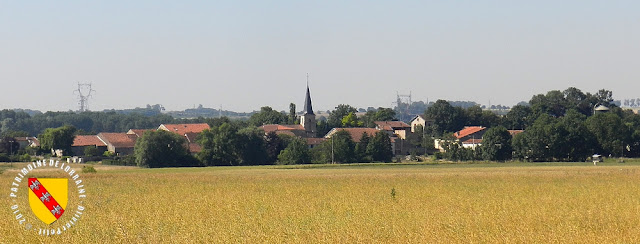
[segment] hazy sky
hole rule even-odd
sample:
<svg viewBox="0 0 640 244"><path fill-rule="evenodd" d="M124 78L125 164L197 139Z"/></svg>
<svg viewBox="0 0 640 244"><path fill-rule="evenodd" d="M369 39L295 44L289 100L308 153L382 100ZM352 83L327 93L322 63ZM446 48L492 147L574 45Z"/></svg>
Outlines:
<svg viewBox="0 0 640 244"><path fill-rule="evenodd" d="M328 110L342 103L358 107L390 107L396 95L412 92L413 100L469 100L484 104L512 105L552 89L564 90L572 85L592 94L601 88L612 90L615 99L640 97L640 1L541 0L533 1L332 1L51 1L0 1L0 108L26 108L55 111L77 109L77 97L72 93L78 82L92 82L95 93L90 102L90 109L127 108L161 103L169 110L180 110L199 105L238 111L252 111L266 105L286 111L290 102L296 103L301 111L304 98L306 72L310 73L310 86L315 110Z"/></svg>

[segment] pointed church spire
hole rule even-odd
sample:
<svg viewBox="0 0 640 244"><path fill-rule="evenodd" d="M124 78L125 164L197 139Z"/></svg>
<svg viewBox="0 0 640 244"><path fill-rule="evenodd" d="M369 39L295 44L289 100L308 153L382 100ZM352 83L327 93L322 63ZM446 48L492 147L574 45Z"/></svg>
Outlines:
<svg viewBox="0 0 640 244"><path fill-rule="evenodd" d="M305 101L304 106L304 114L309 114L314 115L313 109L312 107L312 103L310 95L309 84L309 76L307 72L307 88Z"/></svg>

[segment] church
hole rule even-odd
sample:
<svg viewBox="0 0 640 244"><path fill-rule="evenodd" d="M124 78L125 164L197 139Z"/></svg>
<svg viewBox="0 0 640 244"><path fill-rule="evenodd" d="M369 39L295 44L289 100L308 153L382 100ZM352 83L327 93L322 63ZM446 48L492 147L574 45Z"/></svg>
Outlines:
<svg viewBox="0 0 640 244"><path fill-rule="evenodd" d="M298 137L305 138L310 148L311 148L322 143L325 139L316 137L317 129L317 125L316 116L313 109L309 86L307 85L303 113L300 117L300 123L293 125L288 125L272 124L264 125L260 127L266 133L274 132L277 134L283 134Z"/></svg>
<svg viewBox="0 0 640 244"><path fill-rule="evenodd" d="M394 155L405 155L412 150L417 150L416 146L406 143L407 136L411 136L411 126L401 121L375 121L377 128L334 128L322 137L317 137L317 125L316 116L313 109L309 86L307 85L303 113L299 119L300 123L292 125L269 124L259 127L267 134L273 132L279 135L282 134L305 139L310 149L331 138L337 132L342 130L348 132L351 136L354 142L359 142L364 133L368 134L370 137L375 135L379 131L384 131L389 135Z"/></svg>

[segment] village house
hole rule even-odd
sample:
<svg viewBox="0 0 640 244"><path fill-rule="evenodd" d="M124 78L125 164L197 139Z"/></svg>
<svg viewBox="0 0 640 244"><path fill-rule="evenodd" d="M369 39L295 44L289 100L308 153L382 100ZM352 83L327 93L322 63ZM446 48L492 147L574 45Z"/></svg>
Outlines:
<svg viewBox="0 0 640 244"><path fill-rule="evenodd" d="M188 133L194 133L198 134L207 129L210 129L210 126L206 123L196 123L194 124L161 124L158 128L157 130L163 130L175 133L180 135L183 136Z"/></svg>
<svg viewBox="0 0 640 244"><path fill-rule="evenodd" d="M118 156L133 155L135 145L138 137L134 134L120 133L99 133L97 136L100 140L106 144L108 151L113 153Z"/></svg>
<svg viewBox="0 0 640 244"><path fill-rule="evenodd" d="M153 129L131 129L125 133L131 135L135 135L139 138L143 136L144 132L151 131L153 131Z"/></svg>
<svg viewBox="0 0 640 244"><path fill-rule="evenodd" d="M482 139L485 132L487 128L482 126L465 126L463 129L453 134L461 144L465 148L469 148L474 149L478 146L482 144Z"/></svg>
<svg viewBox="0 0 640 244"><path fill-rule="evenodd" d="M365 134L370 137L374 137L375 135L379 130L374 128L334 128L328 132L324 137L325 139L329 139L336 133L340 131L345 131L349 133L351 137L354 142L359 143L364 135Z"/></svg>
<svg viewBox="0 0 640 244"><path fill-rule="evenodd" d="M14 137L15 141L19 144L19 148L22 149L26 148L27 147L39 147L40 145L40 144L39 140L35 137Z"/></svg>
<svg viewBox="0 0 640 244"><path fill-rule="evenodd" d="M374 121L375 127L377 130L381 130L387 132L390 136L394 136L394 135L401 139L406 140L407 138L408 132L410 131L411 127L411 126L401 121Z"/></svg>
<svg viewBox="0 0 640 244"><path fill-rule="evenodd" d="M302 125L288 125L270 124L266 124L268 125L263 125L258 128L262 129L266 134L273 132L279 135L286 135L294 137L303 137L301 138L307 137L308 133Z"/></svg>
<svg viewBox="0 0 640 244"><path fill-rule="evenodd" d="M462 130L455 132L453 135L456 139L457 142L465 148L475 149L478 146L482 146L483 137L488 128L480 126L465 126ZM446 140L435 139L434 144L436 149L444 152L443 144ZM508 130L509 134L513 137L518 134L522 133L525 130Z"/></svg>
<svg viewBox="0 0 640 244"><path fill-rule="evenodd" d="M202 149L200 145L196 141L197 136L205 130L210 129L209 125L205 123L197 123L193 124L163 124L159 126L158 130L163 130L175 133L186 138L188 150L193 154L200 152Z"/></svg>
<svg viewBox="0 0 640 244"><path fill-rule="evenodd" d="M420 126L424 132L424 128L428 127L433 125L434 121L430 119L426 119L422 116L420 115L416 115L410 122L411 132L415 134L417 130Z"/></svg>
<svg viewBox="0 0 640 244"><path fill-rule="evenodd" d="M98 153L101 154L107 151L107 144L103 141L96 135L77 135L74 139L72 146L72 155L79 156L84 155L85 149L89 146L94 146L98 149Z"/></svg>
<svg viewBox="0 0 640 244"><path fill-rule="evenodd" d="M393 155L405 155L409 153L412 148L406 140L401 138L397 135L387 130L383 130L378 128L332 128L324 137L325 139L329 139L336 133L340 131L345 131L349 133L351 137L354 142L359 143L364 134L370 137L374 137L377 132L381 131L385 131L389 137L392 149ZM386 122L398 122L396 121L383 121ZM380 124L385 124L384 122Z"/></svg>

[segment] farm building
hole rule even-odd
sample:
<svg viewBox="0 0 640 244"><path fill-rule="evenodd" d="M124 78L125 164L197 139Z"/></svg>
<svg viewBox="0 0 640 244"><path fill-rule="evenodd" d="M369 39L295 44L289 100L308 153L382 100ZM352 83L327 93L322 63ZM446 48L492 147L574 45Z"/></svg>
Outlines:
<svg viewBox="0 0 640 244"><path fill-rule="evenodd" d="M115 154L120 156L129 155L133 154L134 150L134 147L138 137L134 134L118 133L100 133L96 136L107 145L107 150Z"/></svg>
<svg viewBox="0 0 640 244"><path fill-rule="evenodd" d="M96 135L77 135L74 139L72 146L72 154L77 156L84 155L84 154L86 147L91 146L95 146L100 154L104 153L107 149L107 144L103 141Z"/></svg>

